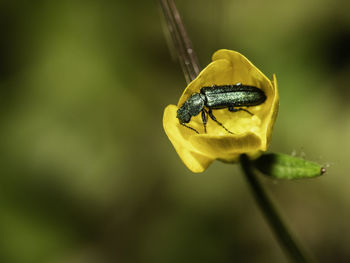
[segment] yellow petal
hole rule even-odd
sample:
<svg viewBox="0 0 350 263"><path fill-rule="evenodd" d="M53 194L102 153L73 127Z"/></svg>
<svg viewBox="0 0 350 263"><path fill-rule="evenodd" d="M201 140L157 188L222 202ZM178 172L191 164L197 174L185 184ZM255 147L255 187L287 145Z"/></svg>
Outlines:
<svg viewBox="0 0 350 263"><path fill-rule="evenodd" d="M190 137L189 141L195 149L199 151L203 154L211 157L215 159L220 159L229 161L235 158L241 154L250 152L259 151L261 144L261 139L256 135L252 133L247 133L239 135L230 135L232 134L225 135L210 135L202 134L195 136Z"/></svg>
<svg viewBox="0 0 350 263"><path fill-rule="evenodd" d="M266 116L267 121L266 122L266 140L267 138L266 144L269 145L271 140L273 127L277 117L279 106L279 98L277 80L275 75L274 73L272 82L273 88L273 94L269 95L272 97L272 100L269 113L268 112L268 116Z"/></svg>
<svg viewBox="0 0 350 263"><path fill-rule="evenodd" d="M216 61L211 63L202 71L200 73L186 88L183 93L178 102L178 107L182 105L193 93L199 93L201 88L206 86L219 85L223 85L227 84L232 83L233 79L231 77L231 65L230 61L226 60Z"/></svg>
<svg viewBox="0 0 350 263"><path fill-rule="evenodd" d="M210 158L206 156L201 154L188 143L189 138L193 136L193 131L189 130L179 124L178 120L176 119L176 115L177 107L174 105L169 105L164 109L163 122L163 126L165 131L167 135L174 147L179 156L184 163L191 171L196 173L203 172L212 162L216 158ZM179 128L182 130L182 132L180 132Z"/></svg>

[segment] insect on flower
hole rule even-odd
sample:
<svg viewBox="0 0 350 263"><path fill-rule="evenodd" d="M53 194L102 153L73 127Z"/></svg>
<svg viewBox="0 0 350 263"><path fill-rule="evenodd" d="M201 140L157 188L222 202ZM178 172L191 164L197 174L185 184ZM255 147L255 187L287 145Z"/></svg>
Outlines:
<svg viewBox="0 0 350 263"><path fill-rule="evenodd" d="M197 116L201 111L202 120L204 127L204 131L206 134L206 127L208 116L219 125L225 129L229 133L234 134L226 128L221 122L217 120L212 111L214 109L219 109L228 108L230 112L244 111L252 115L254 115L246 109L242 108L235 108L238 107L244 107L255 106L263 103L267 99L263 91L257 87L244 85L238 83L235 85L224 85L220 86L214 85L210 87L204 87L200 89L200 93L196 93L192 94L178 110L177 114L180 124L194 131L199 134L197 130L185 124L190 122L192 116Z"/></svg>
<svg viewBox="0 0 350 263"><path fill-rule="evenodd" d="M202 172L215 160L227 162L237 162L241 154L245 154L254 159L267 149L271 140L273 126L278 112L279 100L276 78L274 74L271 80L267 77L245 57L241 54L232 50L220 49L213 54L212 60L184 90L178 101L177 105L169 105L165 108L163 118L163 126L167 135L184 164L192 171L196 173ZM202 130L204 125L204 133Z"/></svg>

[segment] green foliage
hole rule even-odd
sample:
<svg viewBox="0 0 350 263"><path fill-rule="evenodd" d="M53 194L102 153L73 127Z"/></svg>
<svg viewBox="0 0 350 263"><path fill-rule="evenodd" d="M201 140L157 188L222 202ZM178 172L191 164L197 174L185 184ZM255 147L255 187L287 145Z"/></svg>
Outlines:
<svg viewBox="0 0 350 263"><path fill-rule="evenodd" d="M263 155L253 162L254 166L261 172L266 175L276 178L281 179L295 179L310 178L322 175L325 171L325 168L320 165L316 163L312 162L299 158L284 154L271 153L269 154L265 154Z"/></svg>

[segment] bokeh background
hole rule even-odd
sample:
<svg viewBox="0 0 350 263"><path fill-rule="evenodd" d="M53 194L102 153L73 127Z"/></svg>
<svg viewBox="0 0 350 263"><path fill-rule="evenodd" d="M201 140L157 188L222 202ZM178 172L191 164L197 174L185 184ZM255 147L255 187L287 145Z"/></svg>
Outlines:
<svg viewBox="0 0 350 263"><path fill-rule="evenodd" d="M182 164L162 128L162 116L165 105L176 103L186 84L179 65L172 59L164 36L162 19L157 1L143 1L73 0L49 1L1 0L0 5L0 223L0 261L6 263L66 263L119 262L123 263L222 262L288 262L255 204L239 167L216 162L202 174L193 174ZM260 177L298 239L317 262L350 262L350 256L350 117L350 31L349 0L276 1L178 0L177 4L202 66L208 64L214 51L221 48L234 49L244 54L269 77L276 72L281 97L280 110L274 132L271 151L293 154L328 166L327 174L316 179L292 181L278 181Z"/></svg>

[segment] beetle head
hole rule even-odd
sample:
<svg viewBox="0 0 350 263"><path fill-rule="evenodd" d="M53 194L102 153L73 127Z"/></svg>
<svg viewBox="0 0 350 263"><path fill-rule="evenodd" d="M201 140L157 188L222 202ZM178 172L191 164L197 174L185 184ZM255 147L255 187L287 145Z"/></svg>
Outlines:
<svg viewBox="0 0 350 263"><path fill-rule="evenodd" d="M191 117L191 116L186 106L186 104L185 104L177 110L177 118L179 119L180 123L188 123L190 121Z"/></svg>
<svg viewBox="0 0 350 263"><path fill-rule="evenodd" d="M190 120L192 116L196 116L197 115L203 110L204 106L204 101L203 94L195 93L188 98L182 106L178 109L177 113L177 117L180 121L180 123L188 123Z"/></svg>

